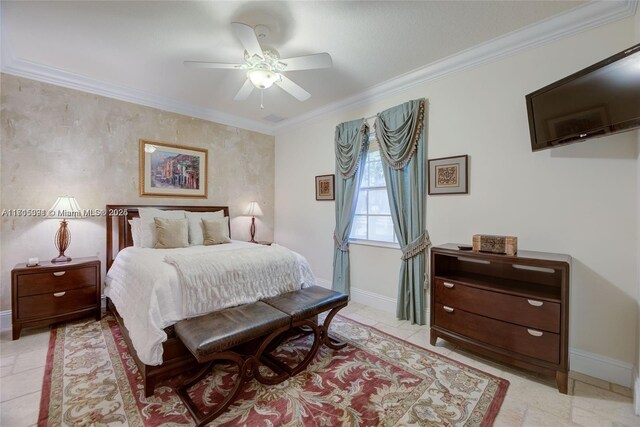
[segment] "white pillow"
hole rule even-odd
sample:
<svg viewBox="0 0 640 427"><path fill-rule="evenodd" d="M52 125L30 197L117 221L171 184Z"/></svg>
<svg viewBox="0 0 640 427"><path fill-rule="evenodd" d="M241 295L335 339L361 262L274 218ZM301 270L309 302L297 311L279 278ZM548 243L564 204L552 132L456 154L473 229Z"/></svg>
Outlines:
<svg viewBox="0 0 640 427"><path fill-rule="evenodd" d="M153 208L140 207L138 210L141 222L140 225L140 230L141 242L140 247L149 248L154 248L157 242L155 218L174 219L185 219L185 210L164 210Z"/></svg>
<svg viewBox="0 0 640 427"><path fill-rule="evenodd" d="M140 219L145 222L149 221L153 222L154 218L177 219L182 219L186 217L184 210L163 210L156 208L143 207L139 207L138 210Z"/></svg>
<svg viewBox="0 0 640 427"><path fill-rule="evenodd" d="M138 218L133 218L132 220L128 220L129 225L130 223L130 228L134 247L142 247L142 229L141 231L142 221Z"/></svg>
<svg viewBox="0 0 640 427"><path fill-rule="evenodd" d="M221 209L221 211L211 212L194 212L186 211L186 216L188 220L189 236L189 241L190 245L203 245L203 230L202 219L207 220L224 218L224 213Z"/></svg>

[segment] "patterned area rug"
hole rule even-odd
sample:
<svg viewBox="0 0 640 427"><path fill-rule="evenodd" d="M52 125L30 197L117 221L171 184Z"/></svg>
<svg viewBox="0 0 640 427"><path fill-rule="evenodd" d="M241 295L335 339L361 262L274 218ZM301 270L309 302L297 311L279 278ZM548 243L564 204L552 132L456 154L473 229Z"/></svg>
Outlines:
<svg viewBox="0 0 640 427"><path fill-rule="evenodd" d="M254 381L248 383L236 402L221 416L209 425L224 426L478 426L492 425L509 386L507 381L454 361L344 317L336 316L332 325L332 333L338 338L346 340L350 344L339 352L323 347L306 371L278 385L266 386ZM78 426L113 425L178 427L195 425L189 414L169 383L158 386L153 397L144 397L142 381L115 319L109 314L100 321L79 321L52 329L40 409L39 426ZM191 391L193 398L207 406L215 405L230 384L235 372L223 365ZM304 338L282 344L278 351L285 356L298 357L306 343Z"/></svg>

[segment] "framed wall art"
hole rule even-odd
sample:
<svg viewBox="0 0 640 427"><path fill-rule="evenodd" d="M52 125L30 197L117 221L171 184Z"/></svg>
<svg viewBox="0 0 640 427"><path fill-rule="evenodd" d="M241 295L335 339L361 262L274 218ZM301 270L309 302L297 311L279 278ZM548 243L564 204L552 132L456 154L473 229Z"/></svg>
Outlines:
<svg viewBox="0 0 640 427"><path fill-rule="evenodd" d="M316 176L315 178L316 200L335 200L335 175L331 174L332 175L326 175Z"/></svg>
<svg viewBox="0 0 640 427"><path fill-rule="evenodd" d="M434 159L428 160L429 186L428 195L451 194L468 194L468 155L458 156Z"/></svg>
<svg viewBox="0 0 640 427"><path fill-rule="evenodd" d="M208 150L204 149L144 140L140 140L140 155L139 168L140 196L163 197L174 197L207 198L207 170Z"/></svg>

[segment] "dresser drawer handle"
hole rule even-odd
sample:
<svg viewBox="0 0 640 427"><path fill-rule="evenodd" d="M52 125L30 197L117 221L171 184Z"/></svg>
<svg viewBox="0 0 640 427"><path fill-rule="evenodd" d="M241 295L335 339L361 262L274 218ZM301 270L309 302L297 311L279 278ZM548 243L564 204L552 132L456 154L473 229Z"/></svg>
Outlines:
<svg viewBox="0 0 640 427"><path fill-rule="evenodd" d="M449 288L449 289L454 288L455 285L452 283L447 282L443 282L444 287Z"/></svg>
<svg viewBox="0 0 640 427"><path fill-rule="evenodd" d="M446 306L443 306L443 308L446 312L451 313L455 310L454 309L450 307Z"/></svg>
<svg viewBox="0 0 640 427"><path fill-rule="evenodd" d="M527 300L530 305L537 307L539 307L543 305L543 303L544 302L535 300L529 299Z"/></svg>
<svg viewBox="0 0 640 427"><path fill-rule="evenodd" d="M67 271L62 271L60 272L54 272L53 275L56 276L63 276L66 272Z"/></svg>
<svg viewBox="0 0 640 427"><path fill-rule="evenodd" d="M62 292L58 292L53 294L55 298L56 297L61 297L65 295L67 293L64 291Z"/></svg>
<svg viewBox="0 0 640 427"><path fill-rule="evenodd" d="M539 337L543 335L543 332L531 329L527 329L527 332L531 335L537 337Z"/></svg>

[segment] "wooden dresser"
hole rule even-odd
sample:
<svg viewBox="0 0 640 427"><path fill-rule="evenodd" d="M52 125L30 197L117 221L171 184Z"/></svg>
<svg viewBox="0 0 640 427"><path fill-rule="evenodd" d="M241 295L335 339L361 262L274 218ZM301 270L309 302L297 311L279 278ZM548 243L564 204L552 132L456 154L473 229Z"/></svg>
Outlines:
<svg viewBox="0 0 640 427"><path fill-rule="evenodd" d="M28 267L24 264L18 264L12 271L12 336L14 340L19 338L21 331L23 327L40 326L92 315L99 321L101 314L100 262L96 256L86 258L76 258L67 263L54 264L49 262L42 262L39 266Z"/></svg>
<svg viewBox="0 0 640 427"><path fill-rule="evenodd" d="M567 255L528 251L520 251L513 256L459 250L453 243L431 248L431 315L430 341L433 346L439 337L481 354L515 366L551 375L555 374L557 386L561 393L567 393L569 363L568 358L568 329L569 285L571 257Z"/></svg>

